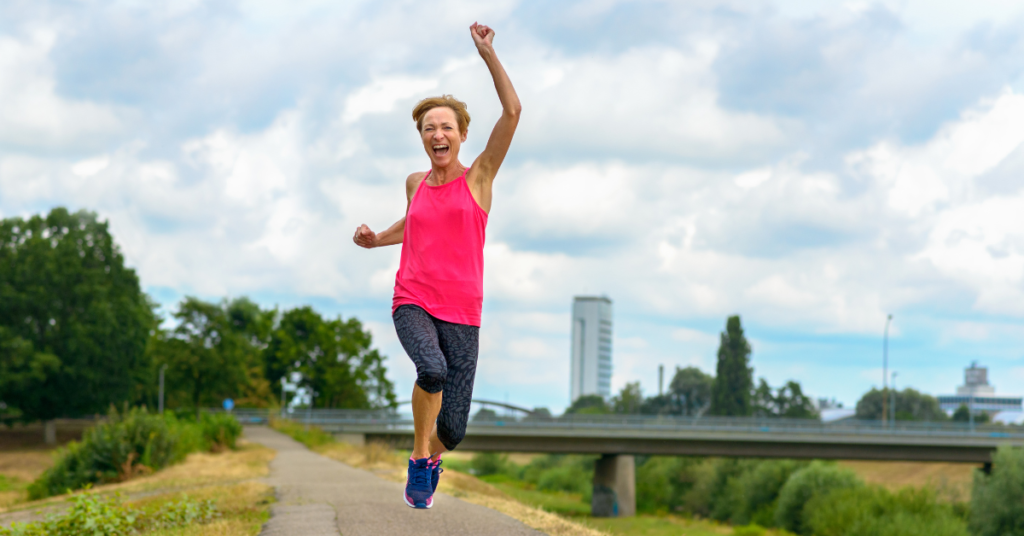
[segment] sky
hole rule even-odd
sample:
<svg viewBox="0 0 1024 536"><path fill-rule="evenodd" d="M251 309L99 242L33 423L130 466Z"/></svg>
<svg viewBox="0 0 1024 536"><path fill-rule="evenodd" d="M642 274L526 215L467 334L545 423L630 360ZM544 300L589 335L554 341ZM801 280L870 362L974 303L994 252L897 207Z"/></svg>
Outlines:
<svg viewBox="0 0 1024 536"><path fill-rule="evenodd" d="M987 368L998 393L1024 394L1024 31L1024 8L1018 2L631 1L243 2L198 0L169 2L19 1L0 3L0 217L30 216L58 206L95 211L107 221L128 262L166 316L185 295L211 300L246 295L268 308L311 304L328 316L358 317L372 332L402 399L411 391L415 374L394 333L389 310L400 249L361 250L350 239L359 223L381 231L403 216L405 176L429 167L409 112L419 99L448 92L467 102L473 119L460 157L467 166L482 148L501 107L467 27L476 20L496 29L494 46L523 102L522 120L496 182L485 251L485 293L476 397L561 410L569 403L570 312L573 295L605 295L614 301L613 390L638 380L648 395L657 393L657 366L714 369L719 336L729 315L739 314L751 344L754 375L777 386L793 378L815 397L834 398L849 407L882 380L883 329L890 313L889 363L897 384L935 394L952 393L972 360Z"/></svg>

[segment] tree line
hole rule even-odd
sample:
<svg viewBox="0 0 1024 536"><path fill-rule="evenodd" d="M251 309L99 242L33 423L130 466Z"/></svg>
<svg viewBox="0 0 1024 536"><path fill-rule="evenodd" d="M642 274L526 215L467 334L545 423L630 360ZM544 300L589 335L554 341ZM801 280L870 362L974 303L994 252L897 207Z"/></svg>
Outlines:
<svg viewBox="0 0 1024 536"><path fill-rule="evenodd" d="M156 406L159 370L165 370L168 408L196 408L220 404L224 398L235 398L239 406L262 407L279 403L276 387L284 377L316 395L316 407L371 408L394 406L396 400L392 383L385 378L384 356L371 347L373 338L357 319L326 318L307 305L286 310L264 309L245 297L211 302L187 296L167 320L158 315L156 303L142 291L137 273L127 266L106 222L100 221L95 213L55 208L46 215L0 219L0 419L29 421L84 416L105 412L110 405L126 403Z"/></svg>
<svg viewBox="0 0 1024 536"><path fill-rule="evenodd" d="M607 401L601 395L587 395L579 397L565 412L571 414L604 414L608 413L658 415L697 416L707 415L722 416L744 416L798 418L819 418L818 412L813 401L803 393L801 385L792 379L781 387L773 388L761 377L756 385L753 380L754 371L749 362L752 349L745 336L739 316L731 316L727 319L725 331L720 334L720 344L717 356L716 375L712 376L695 367L677 368L665 393L644 398L639 382L627 383L619 393Z"/></svg>

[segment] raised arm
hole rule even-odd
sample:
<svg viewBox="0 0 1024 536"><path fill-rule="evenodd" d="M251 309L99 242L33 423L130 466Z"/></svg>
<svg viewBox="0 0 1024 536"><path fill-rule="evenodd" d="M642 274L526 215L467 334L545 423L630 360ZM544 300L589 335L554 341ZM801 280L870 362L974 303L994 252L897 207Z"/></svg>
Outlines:
<svg viewBox="0 0 1024 536"><path fill-rule="evenodd" d="M495 53L493 46L494 31L489 27L475 23L470 28L474 42L492 76L502 107L502 114L495 125L484 150L478 157L472 166L470 182L475 182L477 187L483 187L481 193L486 199L486 210L490 206L490 185L506 155L518 124L522 106L511 82Z"/></svg>
<svg viewBox="0 0 1024 536"><path fill-rule="evenodd" d="M380 233L373 233L365 223L358 227L353 238L354 243L362 247L369 249L377 247L399 244L403 242L406 218L404 216L386 230ZM413 196L420 183L425 178L425 173L418 172L410 175L406 180L407 213Z"/></svg>

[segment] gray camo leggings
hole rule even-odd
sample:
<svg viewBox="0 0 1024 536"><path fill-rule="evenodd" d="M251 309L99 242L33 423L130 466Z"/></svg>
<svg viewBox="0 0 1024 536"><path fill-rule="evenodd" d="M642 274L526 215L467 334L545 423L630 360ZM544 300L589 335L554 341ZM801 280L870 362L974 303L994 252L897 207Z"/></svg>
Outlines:
<svg viewBox="0 0 1024 536"><path fill-rule="evenodd" d="M398 338L416 367L417 373L416 383L427 393L443 392L442 403L436 423L438 438L448 450L454 450L464 437L468 421L479 347L479 327L447 322L433 317L420 307L413 305L402 305L392 314Z"/></svg>

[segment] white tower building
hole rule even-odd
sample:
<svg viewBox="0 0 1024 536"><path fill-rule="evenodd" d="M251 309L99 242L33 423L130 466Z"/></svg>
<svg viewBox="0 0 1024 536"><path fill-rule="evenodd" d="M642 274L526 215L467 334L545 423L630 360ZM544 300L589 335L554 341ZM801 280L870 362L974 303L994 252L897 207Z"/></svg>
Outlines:
<svg viewBox="0 0 1024 536"><path fill-rule="evenodd" d="M606 297L587 297L579 296L574 298L572 320L571 379L571 402L584 395L596 394L606 397L611 395L612 351L612 301Z"/></svg>

